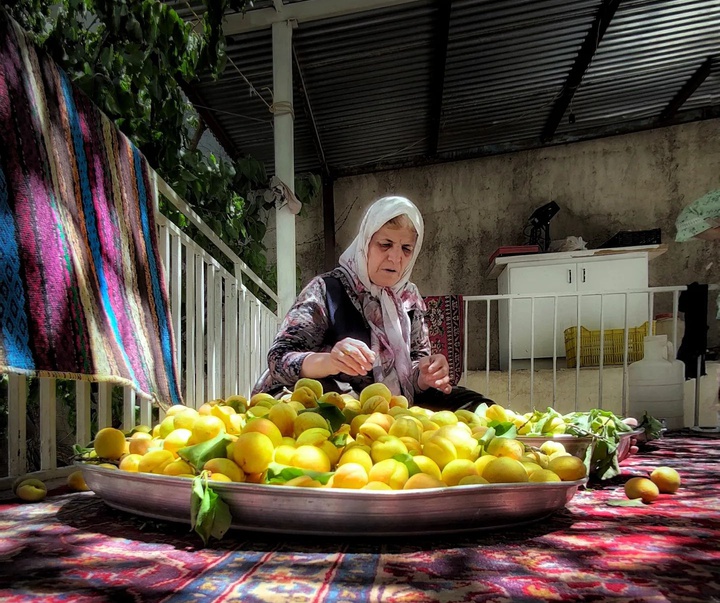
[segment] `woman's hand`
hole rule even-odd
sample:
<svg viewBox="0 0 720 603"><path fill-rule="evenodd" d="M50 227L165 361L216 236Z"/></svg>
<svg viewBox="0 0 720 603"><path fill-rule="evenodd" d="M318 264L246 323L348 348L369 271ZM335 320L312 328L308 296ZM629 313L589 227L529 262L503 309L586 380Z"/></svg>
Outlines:
<svg viewBox="0 0 720 603"><path fill-rule="evenodd" d="M450 384L449 367L446 357L441 354L437 354L421 358L419 362L419 368L418 385L421 390L425 390L431 387L435 388L448 395L452 390L452 385Z"/></svg>
<svg viewBox="0 0 720 603"><path fill-rule="evenodd" d="M375 359L375 354L364 342L351 338L346 338L335 344L330 353L332 365L335 370L332 374L343 373L350 375L357 376L365 375L372 370Z"/></svg>
<svg viewBox="0 0 720 603"><path fill-rule="evenodd" d="M330 352L308 354L302 364L301 377L314 378L323 378L341 373L353 376L362 376L371 371L375 360L375 354L364 342L350 338L346 338L335 344Z"/></svg>

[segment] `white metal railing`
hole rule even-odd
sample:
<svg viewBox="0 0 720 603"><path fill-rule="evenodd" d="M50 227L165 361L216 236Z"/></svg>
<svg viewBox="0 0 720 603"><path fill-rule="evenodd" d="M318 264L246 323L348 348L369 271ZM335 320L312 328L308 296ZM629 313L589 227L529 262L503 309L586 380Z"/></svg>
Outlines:
<svg viewBox="0 0 720 603"><path fill-rule="evenodd" d="M196 408L206 401L239 393L247 396L266 364L266 355L279 325L277 316L249 291L242 279L253 281L277 306L278 296L255 274L246 265L157 174L151 173L154 189L186 217L225 257L223 261L235 266L232 274L214 257L189 237L155 208L160 250L169 292L172 324L175 337L175 355L185 404ZM28 406L28 377L9 373L7 385L8 415L8 456L7 477L0 478L0 489L8 488L17 477L28 472L28 435L26 430ZM31 474L40 479L50 479L67 475L73 467L58 466L57 381L53 378L39 378L39 469ZM112 393L118 385L77 381L74 385L76 421L73 443L85 445L93 439L91 413L96 410L97 430L112 424ZM139 424L150 425L164 416L160 410L154 418L151 402L137 397L131 388L123 387L122 427L127 430ZM92 395L93 388L97 393L95 402Z"/></svg>
<svg viewBox="0 0 720 603"><path fill-rule="evenodd" d="M559 333L569 326L583 325L583 308L588 300L600 300L593 318L597 323L599 332L599 364L591 369L597 373L597 393L581 404L581 378L590 372L581 366L582 339L580 329L576 328L574 380L574 410L588 410L592 408L604 408L609 396L603 385L607 370L619 370L604 365L605 351L605 334L609 329L624 329L621 387L619 392L611 390L610 395L613 399L619 398L619 412L626 416L628 401L628 368L629 330L640 325L629 323L629 298L642 295L647 305L646 317L642 322L647 321L647 334L651 334L652 324L650 317L654 317L657 297L671 298L673 320L668 339L678 346L678 315L679 295L687 286L668 286L608 292L597 291L589 292L464 296L464 350L462 384L468 386L468 372L484 373L484 394L502 404L527 407L521 410L558 405L558 374L562 369L557 360L565 361L565 350L558 349L557 341ZM541 321L552 324L552 354L543 358L545 367L552 370L544 378L551 379L551 395L536 396L537 367L540 360L536 354L537 323ZM523 299L526 305L522 308L529 313L529 355L513 354L513 333L514 309ZM476 319L477 330L484 324L484 362L477 362L475 371L469 371L470 318ZM623 301L624 319L620 325L607 325L604 310L607 300L619 296ZM564 297L574 300L574 314L570 324L560 325L558 318L558 304ZM500 315L500 304L506 304L507 340L502 342L497 323L493 325L493 314ZM507 389L500 400L494 396L491 385L491 376L496 377L500 374L505 374ZM513 377L523 368L525 382L521 398L514 396ZM539 300L548 300L551 305L550 315L537 316L536 304ZM494 344L498 348L498 370L491 370ZM699 383L696 379L695 387L696 393L695 424L698 424L698 399ZM720 290L720 285L713 284L708 287L712 291ZM483 354L474 356L479 361ZM504 349L507 358L501 358ZM528 316L523 316L524 325Z"/></svg>
<svg viewBox="0 0 720 603"><path fill-rule="evenodd" d="M234 265L234 274L230 273L214 258L163 215L157 212L160 250L169 284L173 329L176 334L176 362L183 377L182 391L186 405L197 407L206 401L239 393L247 396L265 366L267 352L277 331L278 317L250 292L242 281L243 277L250 279L271 299L277 304L277 295L233 252L167 184L157 177L158 191L190 220Z"/></svg>

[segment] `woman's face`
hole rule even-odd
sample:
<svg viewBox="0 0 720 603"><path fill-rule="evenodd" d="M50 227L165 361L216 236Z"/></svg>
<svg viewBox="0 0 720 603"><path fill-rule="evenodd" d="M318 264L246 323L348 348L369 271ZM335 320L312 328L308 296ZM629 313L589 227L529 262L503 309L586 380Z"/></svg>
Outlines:
<svg viewBox="0 0 720 603"><path fill-rule="evenodd" d="M368 249L368 276L373 284L380 287L391 287L399 281L413 254L417 236L414 230L385 223L371 238Z"/></svg>

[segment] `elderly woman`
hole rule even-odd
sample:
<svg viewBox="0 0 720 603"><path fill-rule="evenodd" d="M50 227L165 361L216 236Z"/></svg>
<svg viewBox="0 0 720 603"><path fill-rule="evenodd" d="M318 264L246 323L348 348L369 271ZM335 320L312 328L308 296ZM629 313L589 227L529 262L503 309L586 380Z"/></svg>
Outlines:
<svg viewBox="0 0 720 603"><path fill-rule="evenodd" d="M285 387L291 388L301 378L313 378L322 382L325 391L358 392L374 382L383 382L394 395L404 395L410 402L431 408L456 408L473 406L482 401L492 404L479 393L450 385L448 360L441 354L431 354L428 332L424 319L425 306L416 285L409 280L423 241L424 224L420 212L411 201L403 197L389 196L377 200L366 212L356 237L340 258L339 267L310 281L290 309L268 354L268 369L256 384L253 393L263 391L275 395Z"/></svg>

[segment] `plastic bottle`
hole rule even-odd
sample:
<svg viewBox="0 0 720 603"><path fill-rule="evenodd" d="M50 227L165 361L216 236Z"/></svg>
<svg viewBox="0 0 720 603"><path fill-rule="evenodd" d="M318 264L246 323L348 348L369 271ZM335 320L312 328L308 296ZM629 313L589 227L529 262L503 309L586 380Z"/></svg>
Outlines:
<svg viewBox="0 0 720 603"><path fill-rule="evenodd" d="M670 342L674 345L675 351L677 349L684 336L685 324L682 316L678 315L677 320L677 341L673 340L673 313L664 313L655 315L655 334L660 335L665 334Z"/></svg>
<svg viewBox="0 0 720 603"><path fill-rule="evenodd" d="M684 428L684 363L674 359L674 350L666 335L646 336L644 340L644 358L628 366L629 374L629 414L640 420L645 412L659 420L663 420L668 430L675 430Z"/></svg>

